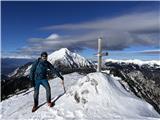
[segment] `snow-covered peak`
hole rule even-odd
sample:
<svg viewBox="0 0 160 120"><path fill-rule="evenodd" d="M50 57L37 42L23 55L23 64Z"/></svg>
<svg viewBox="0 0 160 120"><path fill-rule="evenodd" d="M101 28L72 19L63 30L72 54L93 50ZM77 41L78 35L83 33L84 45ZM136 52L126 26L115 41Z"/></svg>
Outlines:
<svg viewBox="0 0 160 120"><path fill-rule="evenodd" d="M60 49L56 51L55 51L49 55L49 58L55 57L55 55L63 57L65 56L63 55L70 54L70 51L66 48L62 48Z"/></svg>
<svg viewBox="0 0 160 120"><path fill-rule="evenodd" d="M160 66L160 60L155 60L145 61L137 59L129 60L118 60L110 59L106 59L105 63L106 62L110 62L117 63L124 63L128 64L131 63L136 64L140 66L146 64L151 65L149 66L154 66L155 64Z"/></svg>
<svg viewBox="0 0 160 120"><path fill-rule="evenodd" d="M68 67L76 68L85 67L93 67L93 63L92 62L88 60L76 53L74 53L70 51L66 48L61 48L61 49L56 51L52 53L48 56L48 60L53 64L55 64L59 63L64 65Z"/></svg>
<svg viewBox="0 0 160 120"><path fill-rule="evenodd" d="M70 51L69 52L68 48L62 48L58 51L65 52L69 53Z"/></svg>

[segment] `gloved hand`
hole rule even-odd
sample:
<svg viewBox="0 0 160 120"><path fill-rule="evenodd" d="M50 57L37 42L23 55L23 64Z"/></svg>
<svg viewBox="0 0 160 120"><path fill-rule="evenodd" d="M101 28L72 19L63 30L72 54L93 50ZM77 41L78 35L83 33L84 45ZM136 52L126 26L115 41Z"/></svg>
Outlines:
<svg viewBox="0 0 160 120"><path fill-rule="evenodd" d="M63 76L59 77L62 79L60 80L64 80L64 77Z"/></svg>
<svg viewBox="0 0 160 120"><path fill-rule="evenodd" d="M64 83L64 78L62 78L61 81L62 87L63 85L64 93L66 93L66 91Z"/></svg>

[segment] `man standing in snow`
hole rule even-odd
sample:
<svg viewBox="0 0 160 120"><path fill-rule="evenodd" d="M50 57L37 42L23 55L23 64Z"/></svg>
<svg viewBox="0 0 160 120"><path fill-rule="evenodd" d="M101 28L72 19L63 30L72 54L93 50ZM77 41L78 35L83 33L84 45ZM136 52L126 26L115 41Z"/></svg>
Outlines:
<svg viewBox="0 0 160 120"><path fill-rule="evenodd" d="M64 79L62 75L61 77L61 74L57 71L56 70L52 64L48 61L47 60L48 55L47 52L42 52L41 55L41 57L33 63L30 71L30 78L34 87L34 105L32 111L33 112L35 112L38 107L38 101L39 91L40 83L46 90L46 94L48 106L52 107L51 98L51 93L50 86L47 79L47 70L49 69L59 77L60 77L62 81L62 85L64 85Z"/></svg>

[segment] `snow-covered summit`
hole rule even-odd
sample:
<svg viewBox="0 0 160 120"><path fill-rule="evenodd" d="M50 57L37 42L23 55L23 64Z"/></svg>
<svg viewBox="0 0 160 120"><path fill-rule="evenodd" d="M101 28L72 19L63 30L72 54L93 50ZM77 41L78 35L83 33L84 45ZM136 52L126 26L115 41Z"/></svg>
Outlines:
<svg viewBox="0 0 160 120"><path fill-rule="evenodd" d="M19 120L24 119L37 119L41 120L43 119L66 120L74 120L72 119L81 120L119 120L123 119L124 120L159 120L160 116L153 108L150 104L141 99L136 97L133 93L126 91L120 83L121 78L114 77L109 75L96 72L97 73L91 73L86 76L83 76L77 73L74 73L66 75L64 77L66 89L67 90L66 94L62 95L63 89L59 82L59 78L55 78L55 79L50 81L49 80L52 92L52 96L57 96L53 99L56 100L54 108L49 108L45 102L46 101L45 94L46 94L45 89L40 89L40 103L41 107L34 113L31 113L33 102L30 98L33 97L33 92L31 89L25 93L18 95L12 97L0 103L0 107L2 107L2 111L1 118L6 120L7 119L15 119ZM59 94L62 97L58 97Z"/></svg>
<svg viewBox="0 0 160 120"><path fill-rule="evenodd" d="M66 48L62 48L60 49L56 51L55 51L48 56L48 59L51 60L56 59L54 58L58 59L62 58L67 54L71 54L69 50Z"/></svg>
<svg viewBox="0 0 160 120"><path fill-rule="evenodd" d="M85 115L84 116L89 120L91 119L96 120L103 120L116 118L120 119L124 118L127 119L131 118L140 119L146 119L150 117L160 117L160 115L156 112L152 106L143 100L140 99L131 93L125 90L121 84L120 84L119 80L122 80L119 78L115 77L96 72L98 73L91 73L84 77L80 79L76 85L71 87L71 88L66 95L61 99L61 103L63 100L67 100L67 102L72 101L76 103L80 106L81 106Z"/></svg>
<svg viewBox="0 0 160 120"><path fill-rule="evenodd" d="M48 60L53 64L60 64L64 65L68 67L75 68L86 67L90 68L94 66L94 64L90 61L76 53L70 51L66 48L61 48L61 49L56 51L52 53L48 56Z"/></svg>

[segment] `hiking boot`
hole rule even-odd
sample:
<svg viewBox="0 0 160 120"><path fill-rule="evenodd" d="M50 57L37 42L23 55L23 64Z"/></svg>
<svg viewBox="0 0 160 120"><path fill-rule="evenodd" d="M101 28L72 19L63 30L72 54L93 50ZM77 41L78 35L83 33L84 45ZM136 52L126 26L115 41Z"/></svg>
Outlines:
<svg viewBox="0 0 160 120"><path fill-rule="evenodd" d="M35 112L38 108L38 106L33 106L32 111L33 112Z"/></svg>
<svg viewBox="0 0 160 120"><path fill-rule="evenodd" d="M48 106L50 107L54 107L53 106L52 102L48 102Z"/></svg>

